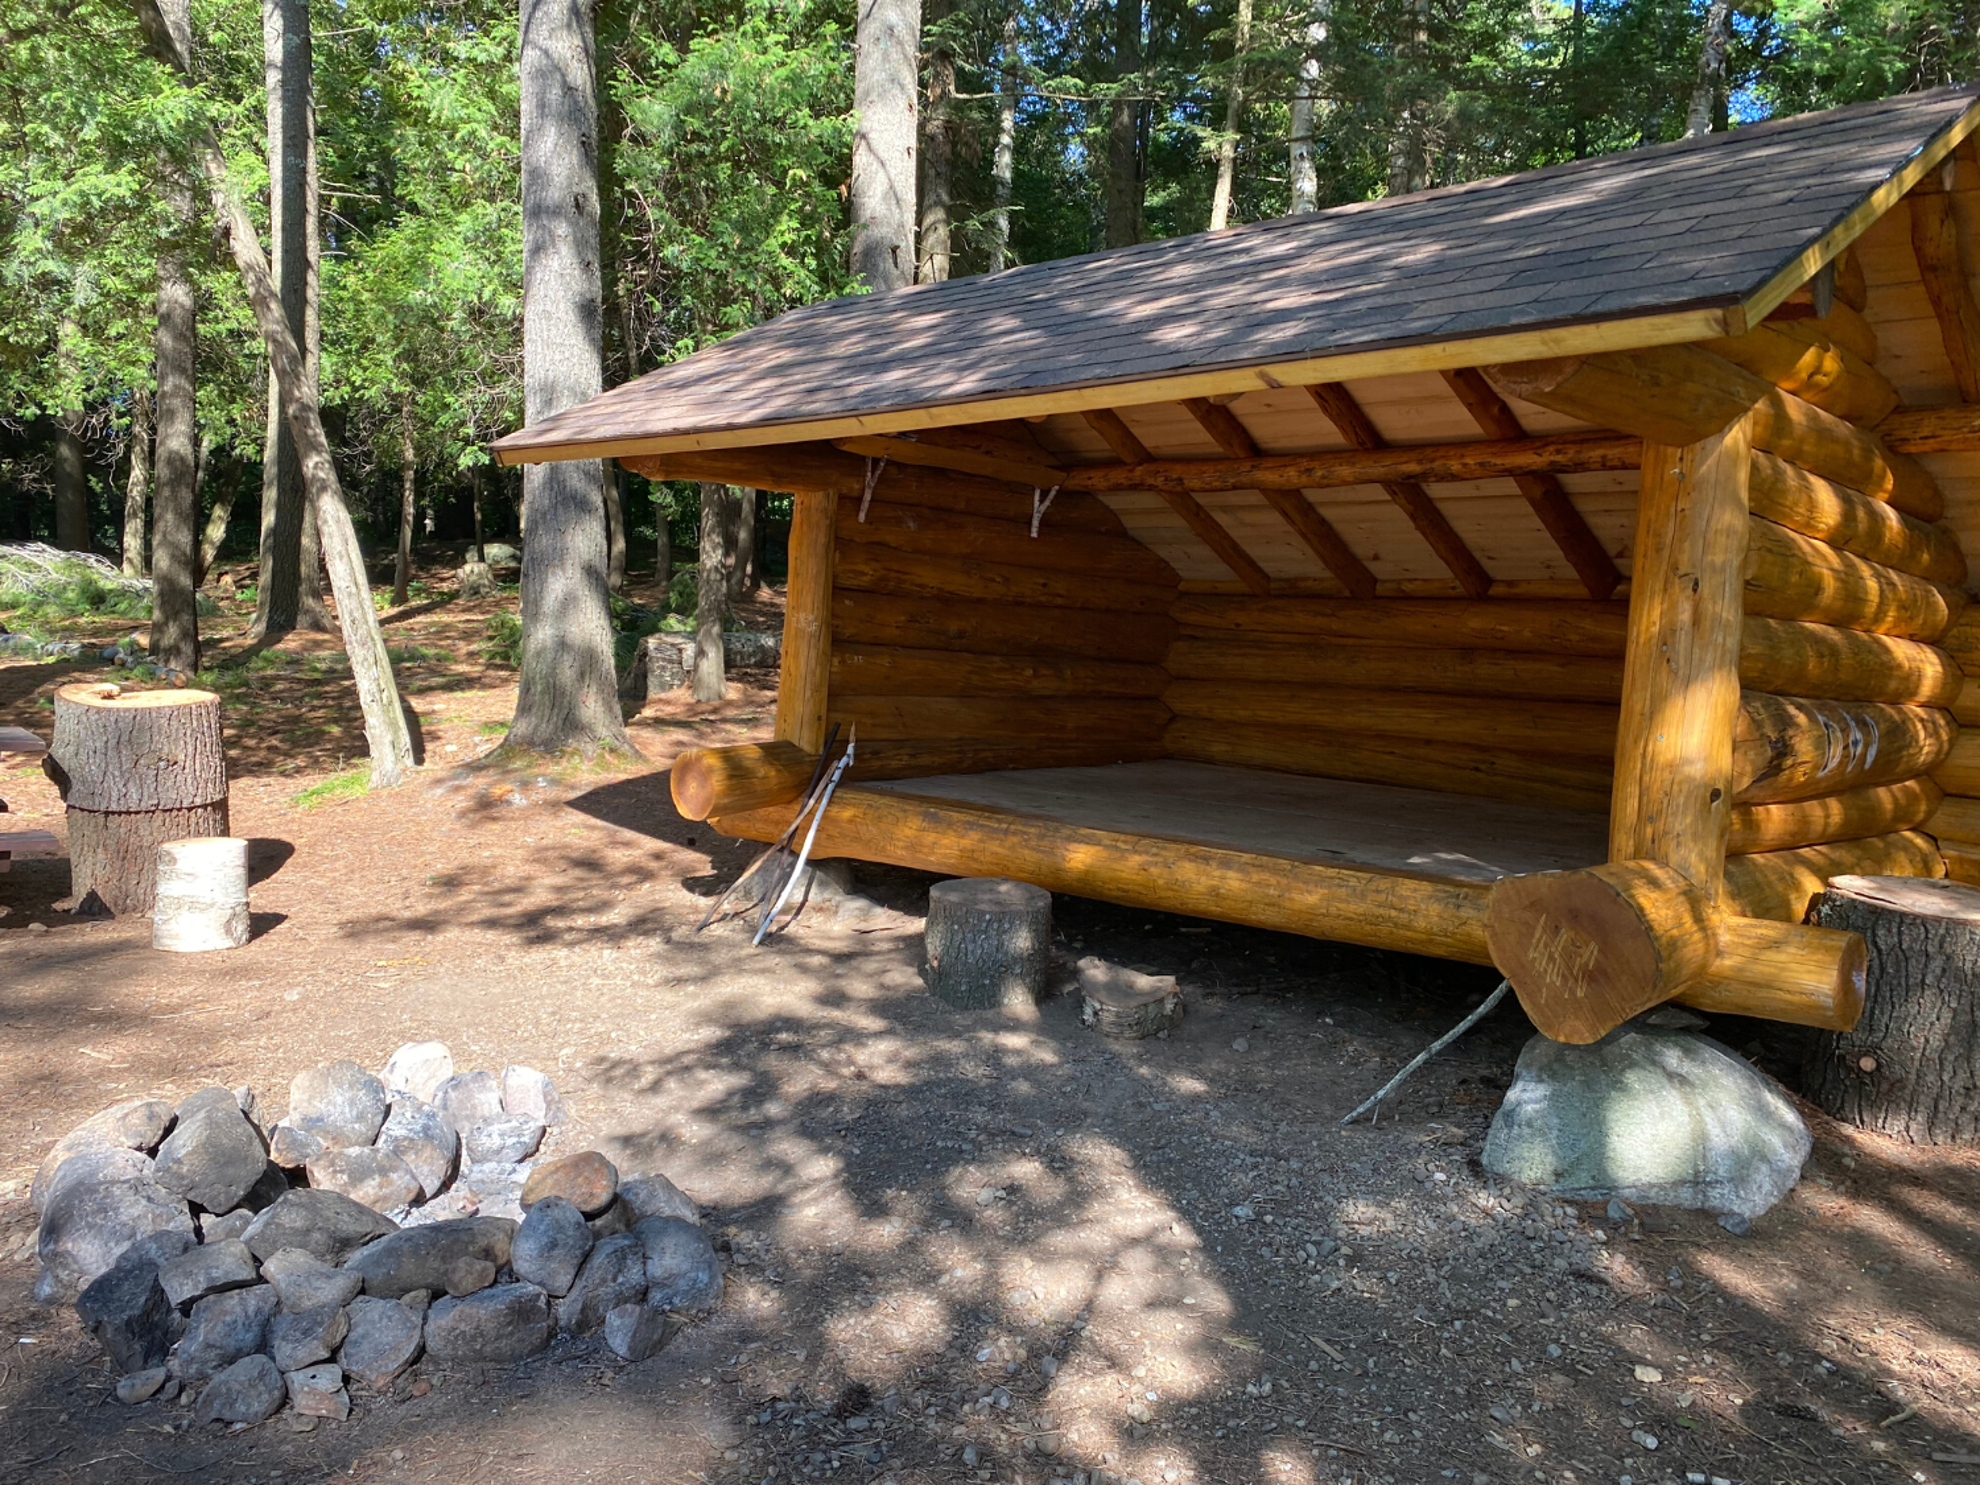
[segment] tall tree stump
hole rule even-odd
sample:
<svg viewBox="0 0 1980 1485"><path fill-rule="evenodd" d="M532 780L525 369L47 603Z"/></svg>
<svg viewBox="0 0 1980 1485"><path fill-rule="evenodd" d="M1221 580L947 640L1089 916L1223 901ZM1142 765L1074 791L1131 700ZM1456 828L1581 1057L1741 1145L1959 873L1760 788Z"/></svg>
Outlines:
<svg viewBox="0 0 1980 1485"><path fill-rule="evenodd" d="M74 684L56 691L53 738L44 766L66 801L74 897L80 903L91 891L112 913L145 913L154 907L158 846L169 841L228 834L227 786L218 696L196 689L125 692L113 685Z"/></svg>
<svg viewBox="0 0 1980 1485"><path fill-rule="evenodd" d="M152 941L154 948L178 952L199 952L243 946L250 938L248 841L224 836L171 841L158 846Z"/></svg>
<svg viewBox="0 0 1980 1485"><path fill-rule="evenodd" d="M1804 1069L1804 1091L1839 1120L1920 1144L1980 1144L1980 1008L1973 991L1980 978L1980 891L1941 879L1839 876L1815 904L1811 922L1863 935L1868 948L1865 1008L1856 1026L1848 1032L1824 1033L1813 1040Z"/></svg>
<svg viewBox="0 0 1980 1485"><path fill-rule="evenodd" d="M958 1008L1033 1005L1042 993L1049 961L1051 930L1051 894L1038 886L1004 879L954 879L932 885L925 933L926 979L932 994Z"/></svg>

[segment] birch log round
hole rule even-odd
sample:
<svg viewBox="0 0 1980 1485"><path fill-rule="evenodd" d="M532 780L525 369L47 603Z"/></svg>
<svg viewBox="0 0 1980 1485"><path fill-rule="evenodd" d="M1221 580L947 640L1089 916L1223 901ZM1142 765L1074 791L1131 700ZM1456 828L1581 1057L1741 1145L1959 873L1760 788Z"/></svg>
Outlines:
<svg viewBox="0 0 1980 1485"><path fill-rule="evenodd" d="M957 1008L1032 1005L1040 998L1050 956L1051 894L1040 887L1007 879L966 878L936 883L931 889L925 935L927 983L934 996Z"/></svg>
<svg viewBox="0 0 1980 1485"><path fill-rule="evenodd" d="M1811 922L1861 934L1869 946L1864 1011L1852 1029L1815 1037L1804 1068L1804 1088L1831 1116L1918 1144L1980 1144L1980 1010L1972 991L1980 976L1980 891L1945 880L1898 877L1843 876L1832 879L1814 907Z"/></svg>
<svg viewBox="0 0 1980 1485"><path fill-rule="evenodd" d="M153 948L178 952L193 952L240 947L249 941L248 841L224 836L170 841L158 846L153 927Z"/></svg>
<svg viewBox="0 0 1980 1485"><path fill-rule="evenodd" d="M44 766L66 801L74 898L80 903L91 891L111 913L148 913L154 901L158 847L166 841L225 835L228 827L227 789L218 696L194 689L127 692L109 684L74 684L56 691L53 737Z"/></svg>

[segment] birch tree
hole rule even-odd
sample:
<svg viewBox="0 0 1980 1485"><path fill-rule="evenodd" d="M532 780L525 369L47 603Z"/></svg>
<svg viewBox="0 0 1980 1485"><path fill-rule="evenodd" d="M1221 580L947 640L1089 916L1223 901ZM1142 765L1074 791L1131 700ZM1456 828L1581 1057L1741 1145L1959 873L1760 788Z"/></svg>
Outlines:
<svg viewBox="0 0 1980 1485"><path fill-rule="evenodd" d="M1700 51L1696 80L1690 96L1686 119L1685 138L1692 138L1711 132L1716 103L1725 83L1725 62L1730 28L1731 0L1710 0Z"/></svg>

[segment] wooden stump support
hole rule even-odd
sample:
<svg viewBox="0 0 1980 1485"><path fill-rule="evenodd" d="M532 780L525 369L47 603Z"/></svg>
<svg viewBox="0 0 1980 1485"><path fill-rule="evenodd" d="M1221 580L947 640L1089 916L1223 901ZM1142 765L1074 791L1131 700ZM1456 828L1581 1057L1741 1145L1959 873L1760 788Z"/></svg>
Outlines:
<svg viewBox="0 0 1980 1485"><path fill-rule="evenodd" d="M961 878L932 885L926 927L926 973L929 989L939 999L958 1008L1033 1006L1042 993L1050 957L1051 893L1037 886L1001 878Z"/></svg>
<svg viewBox="0 0 1980 1485"><path fill-rule="evenodd" d="M212 693L191 689L126 692L110 684L72 684L56 691L54 736L44 766L66 802L74 896L79 904L92 892L113 914L146 913L153 908L159 847L166 842L228 834L228 805L219 698Z"/></svg>
<svg viewBox="0 0 1980 1485"><path fill-rule="evenodd" d="M1868 944L1868 989L1863 1015L1853 1027L1814 1038L1804 1063L1803 1087L1815 1102L1842 1121L1919 1144L1980 1144L1980 1008L1972 989L1980 980L1980 891L1950 881L1904 877L1841 876L1832 879L1811 913L1816 924L1862 937Z"/></svg>

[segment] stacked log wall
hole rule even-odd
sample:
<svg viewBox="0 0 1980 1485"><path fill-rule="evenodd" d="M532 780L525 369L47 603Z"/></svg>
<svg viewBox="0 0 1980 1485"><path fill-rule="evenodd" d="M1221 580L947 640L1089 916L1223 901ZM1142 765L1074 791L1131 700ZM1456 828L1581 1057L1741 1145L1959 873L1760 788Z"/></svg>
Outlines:
<svg viewBox="0 0 1980 1485"><path fill-rule="evenodd" d="M1045 510L1032 535L1032 492L941 471L888 468L862 512L859 496L841 497L836 512L828 719L861 739L856 777L874 778L1019 767L1094 765L1159 757L1169 712L1160 699L1170 680L1160 664L1175 627L1169 615L1179 580L1171 567L1133 538L1096 496L1061 492Z"/></svg>
<svg viewBox="0 0 1980 1485"><path fill-rule="evenodd" d="M1961 674L1961 683L1950 705L1956 730L1948 748L1931 773L1934 784L1945 794L1938 808L1925 823L1925 831L1935 839L1945 861L1946 874L1963 883L1980 887L1980 611L1967 611L1958 619L1943 644Z"/></svg>

